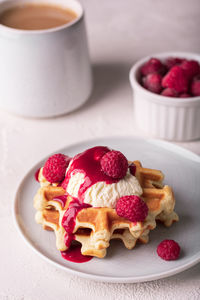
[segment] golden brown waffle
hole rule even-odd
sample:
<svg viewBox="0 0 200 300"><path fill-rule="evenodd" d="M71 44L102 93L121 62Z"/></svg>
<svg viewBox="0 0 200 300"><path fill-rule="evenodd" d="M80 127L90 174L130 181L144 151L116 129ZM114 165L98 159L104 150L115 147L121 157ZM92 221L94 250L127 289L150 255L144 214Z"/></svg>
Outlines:
<svg viewBox="0 0 200 300"><path fill-rule="evenodd" d="M89 255L101 258L105 256L111 239L121 239L127 249L132 249L138 240L147 244L149 231L156 227L156 220L162 221L166 226L170 226L174 221L178 221L178 216L174 211L175 199L171 188L162 184L164 177L161 171L143 168L139 161L135 161L136 169L136 176L143 190L142 198L147 203L149 210L148 216L144 222L137 222L133 223L126 219L118 216L115 209L103 207L99 208L92 207L82 209L77 213L75 226L73 232L76 240L82 244L81 251L83 255ZM53 201L54 198L65 194L65 190L61 187L53 186L49 183L44 181L40 172L39 180L42 177L42 186L38 191L34 199L34 206L37 210L36 217L36 222L42 224L44 229L50 230L54 230L56 237L56 245L59 250L63 251L67 249L64 240L65 231L61 224L63 216L72 199L69 195L64 208L58 201Z"/></svg>

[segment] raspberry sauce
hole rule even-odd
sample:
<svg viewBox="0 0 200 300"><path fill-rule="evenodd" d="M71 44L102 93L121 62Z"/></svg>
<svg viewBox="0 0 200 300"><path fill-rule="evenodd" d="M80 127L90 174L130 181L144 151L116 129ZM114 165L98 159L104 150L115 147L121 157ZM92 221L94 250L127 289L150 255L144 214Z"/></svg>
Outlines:
<svg viewBox="0 0 200 300"><path fill-rule="evenodd" d="M62 221L62 225L65 230L67 234L72 234L75 226L75 220L77 215L80 210L86 208L91 207L91 205L90 204L82 203L77 199L74 198L73 201L71 201L68 208L65 212Z"/></svg>
<svg viewBox="0 0 200 300"><path fill-rule="evenodd" d="M80 172L78 173L83 173L85 177L84 182L80 187L78 194L78 197L83 203L84 199L84 194L87 189L94 184L100 181L104 181L108 184L116 183L121 179L115 179L105 174L102 170L101 166L100 161L103 155L110 151L110 149L106 147L101 146L97 146L89 149L79 154L74 157L70 166L66 174L66 176L62 184L63 189L67 189L68 184L72 174L74 175L75 173Z"/></svg>
<svg viewBox="0 0 200 300"><path fill-rule="evenodd" d="M64 208L67 200L67 195L60 195L62 196L58 196L54 198L53 199L53 200L59 202L61 204L62 208Z"/></svg>
<svg viewBox="0 0 200 300"><path fill-rule="evenodd" d="M62 257L67 260L73 262L77 263L81 263L89 261L94 257L90 256L86 256L81 254L81 246L79 245L71 245L71 246L68 250L64 251L61 252Z"/></svg>
<svg viewBox="0 0 200 300"><path fill-rule="evenodd" d="M63 258L69 261L75 262L78 263L86 262L92 259L92 257L90 256L86 256L81 254L81 247L78 243L78 245L72 245L72 241L75 240L75 236L73 233L75 225L75 220L77 215L80 210L86 208L91 207L91 205L85 203L81 203L79 200L74 198L70 203L68 208L65 212L62 221L62 225L66 232L64 237L65 245L69 248L65 251L61 251L61 254ZM64 207L66 202L67 196L68 195L62 195L64 196L59 196L53 199L57 201L62 204L62 207Z"/></svg>
<svg viewBox="0 0 200 300"><path fill-rule="evenodd" d="M35 176L35 180L39 182L39 177L40 167L35 173L34 178Z"/></svg>

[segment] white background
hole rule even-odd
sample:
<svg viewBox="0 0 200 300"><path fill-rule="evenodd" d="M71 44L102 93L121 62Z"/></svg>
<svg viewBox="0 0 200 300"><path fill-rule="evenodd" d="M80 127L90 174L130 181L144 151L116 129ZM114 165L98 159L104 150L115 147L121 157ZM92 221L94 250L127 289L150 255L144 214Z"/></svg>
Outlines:
<svg viewBox="0 0 200 300"><path fill-rule="evenodd" d="M13 116L5 112L0 111L0 183L1 187L0 218L0 300L19 300L26 299L30 300L45 299L49 300L60 299L118 299L200 299L200 265L170 278L142 284L113 284L99 283L71 276L46 263L26 246L14 227L11 214L12 204L17 186L24 175L32 165L50 153L69 144L89 138L112 135L129 135L146 136L139 131L132 118L132 96L128 78L128 72L133 62L145 55L162 51L175 50L182 51L199 52L200 48L199 30L200 26L200 2L196 0L170 0L166 1L154 0L84 0L82 2L85 8L91 57L94 74L94 91L89 101L80 109L70 114L58 118L42 120L26 119ZM194 141L189 143L178 143L200 155L200 141Z"/></svg>

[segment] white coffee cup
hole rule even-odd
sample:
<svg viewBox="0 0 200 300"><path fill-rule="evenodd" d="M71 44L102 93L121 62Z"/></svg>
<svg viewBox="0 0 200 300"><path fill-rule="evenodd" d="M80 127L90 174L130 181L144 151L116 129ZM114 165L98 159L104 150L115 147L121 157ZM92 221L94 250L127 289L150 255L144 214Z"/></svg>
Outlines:
<svg viewBox="0 0 200 300"><path fill-rule="evenodd" d="M84 19L83 7L75 0L34 0L34 3L52 4L61 6L72 10L77 14L77 18L71 22L59 27L42 30L24 30L14 29L0 24L0 107L11 112L22 116L33 117L48 117L55 116L67 113L82 105L90 96L92 88L92 78ZM0 2L0 13L7 9L20 4L30 3L30 0L8 0Z"/></svg>

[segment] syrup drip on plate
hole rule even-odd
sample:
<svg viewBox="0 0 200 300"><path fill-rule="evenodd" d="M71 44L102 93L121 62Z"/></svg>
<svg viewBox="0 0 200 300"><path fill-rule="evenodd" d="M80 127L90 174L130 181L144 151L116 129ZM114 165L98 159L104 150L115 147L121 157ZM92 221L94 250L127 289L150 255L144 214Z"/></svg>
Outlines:
<svg viewBox="0 0 200 300"><path fill-rule="evenodd" d="M62 257L67 260L73 262L77 263L81 263L89 261L94 257L90 256L86 256L81 254L81 245L71 245L71 246L68 250L64 251L61 252Z"/></svg>
<svg viewBox="0 0 200 300"><path fill-rule="evenodd" d="M79 200L74 198L70 203L68 208L65 212L62 221L62 225L66 232L64 237L65 245L69 248L65 251L61 251L61 254L64 259L74 262L79 263L86 262L92 259L92 257L90 256L86 256L81 254L81 245L73 245L71 241L75 240L75 236L73 233L75 225L75 220L77 215L79 211L85 208L91 207L91 205L84 203L80 202ZM60 202L64 208L66 202L67 196L68 195L65 195L54 198L54 200Z"/></svg>

